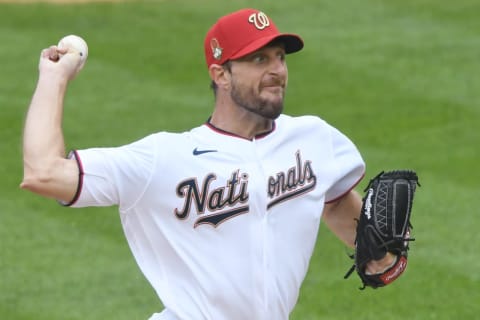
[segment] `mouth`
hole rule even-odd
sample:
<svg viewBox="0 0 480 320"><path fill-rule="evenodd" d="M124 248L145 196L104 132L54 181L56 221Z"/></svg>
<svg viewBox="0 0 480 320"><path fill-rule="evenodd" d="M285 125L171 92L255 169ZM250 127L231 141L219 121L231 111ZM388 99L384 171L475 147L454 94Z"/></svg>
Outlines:
<svg viewBox="0 0 480 320"><path fill-rule="evenodd" d="M281 81L273 81L271 82L267 82L263 84L262 83L262 88L267 87L282 87L282 89L285 85L285 83Z"/></svg>
<svg viewBox="0 0 480 320"><path fill-rule="evenodd" d="M264 91L276 94L283 94L284 90L284 86L280 84L270 84L272 85L268 85L262 86L261 90Z"/></svg>
<svg viewBox="0 0 480 320"><path fill-rule="evenodd" d="M273 91L281 90L283 91L285 87L285 84L281 82L273 82L269 83L266 83L261 86L262 91L264 89L270 90L268 91L275 90Z"/></svg>

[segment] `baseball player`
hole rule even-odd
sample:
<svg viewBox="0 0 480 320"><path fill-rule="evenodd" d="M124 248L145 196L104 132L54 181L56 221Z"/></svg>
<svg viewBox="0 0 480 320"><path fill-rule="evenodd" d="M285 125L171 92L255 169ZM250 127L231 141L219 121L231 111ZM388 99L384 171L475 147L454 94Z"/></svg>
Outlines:
<svg viewBox="0 0 480 320"><path fill-rule="evenodd" d="M24 133L24 178L21 186L36 193L59 200L66 206L76 207L117 205L126 239L141 270L156 291L166 309L150 318L157 320L212 319L216 320L287 319L294 307L311 258L321 218L349 247L354 245L356 221L361 208L361 198L353 189L364 176L365 166L357 148L346 136L317 116L292 117L282 113L288 74L285 56L303 49L303 42L299 35L280 33L270 17L258 10L243 9L220 18L210 29L204 40L205 58L215 97L214 109L207 122L189 131L180 133L159 132L127 145L113 148L95 148L73 151L66 157L61 127L64 97L69 80L74 76L79 60L78 55L53 46L42 51L39 66L39 79L27 115ZM385 269L394 259L388 255L383 259L370 264L371 273Z"/></svg>

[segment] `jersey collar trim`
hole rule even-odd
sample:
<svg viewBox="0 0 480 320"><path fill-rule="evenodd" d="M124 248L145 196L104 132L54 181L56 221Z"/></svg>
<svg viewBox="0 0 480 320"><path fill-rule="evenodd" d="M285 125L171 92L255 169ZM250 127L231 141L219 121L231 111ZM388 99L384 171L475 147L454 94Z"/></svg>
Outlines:
<svg viewBox="0 0 480 320"><path fill-rule="evenodd" d="M205 125L211 129L212 130L220 134L234 137L239 138L250 141L254 139L248 139L244 137L238 135L219 128L215 126L211 123L211 117L209 117L206 122ZM255 140L261 139L267 136L271 133L276 129L276 123L277 122L273 121L272 127L269 131L263 132L259 134L254 137Z"/></svg>

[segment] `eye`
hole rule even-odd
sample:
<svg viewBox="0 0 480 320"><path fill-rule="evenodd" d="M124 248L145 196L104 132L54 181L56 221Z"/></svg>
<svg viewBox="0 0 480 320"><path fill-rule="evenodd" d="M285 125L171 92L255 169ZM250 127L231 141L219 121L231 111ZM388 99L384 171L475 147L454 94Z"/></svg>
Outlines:
<svg viewBox="0 0 480 320"><path fill-rule="evenodd" d="M253 62L259 64L265 62L267 58L266 57L264 54L257 54L253 56L252 59Z"/></svg>

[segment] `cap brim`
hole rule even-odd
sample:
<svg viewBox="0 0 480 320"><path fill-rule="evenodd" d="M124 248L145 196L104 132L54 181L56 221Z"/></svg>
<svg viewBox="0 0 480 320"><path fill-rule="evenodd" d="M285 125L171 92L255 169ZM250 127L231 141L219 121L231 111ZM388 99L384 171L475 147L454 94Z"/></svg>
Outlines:
<svg viewBox="0 0 480 320"><path fill-rule="evenodd" d="M239 51L235 53L231 56L229 60L238 59L247 55L259 49L276 40L284 43L285 47L285 53L289 54L300 51L304 45L303 41L298 35L292 34L278 34L261 38L254 41Z"/></svg>

